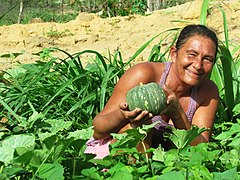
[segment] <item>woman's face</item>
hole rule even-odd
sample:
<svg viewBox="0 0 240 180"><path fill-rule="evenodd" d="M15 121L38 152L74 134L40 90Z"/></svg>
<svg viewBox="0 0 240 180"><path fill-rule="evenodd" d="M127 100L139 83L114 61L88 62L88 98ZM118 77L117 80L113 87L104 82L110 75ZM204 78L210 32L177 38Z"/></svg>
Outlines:
<svg viewBox="0 0 240 180"><path fill-rule="evenodd" d="M171 56L172 60L175 64L175 68L177 75L180 79L180 80L189 85L197 85L207 77L211 71L213 67L215 59L215 55L216 47L215 43L209 38L198 35L196 35L189 38L178 51L174 48L171 49Z"/></svg>

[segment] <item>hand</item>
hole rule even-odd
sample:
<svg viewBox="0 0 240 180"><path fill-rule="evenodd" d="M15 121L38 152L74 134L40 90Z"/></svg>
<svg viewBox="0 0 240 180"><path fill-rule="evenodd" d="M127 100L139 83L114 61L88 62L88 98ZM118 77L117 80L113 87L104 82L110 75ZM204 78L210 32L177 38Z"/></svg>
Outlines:
<svg viewBox="0 0 240 180"><path fill-rule="evenodd" d="M163 89L166 95L166 105L167 105L165 109L161 112L161 114L165 114L166 115L170 118L176 115L181 107L179 100L175 93L169 88L165 85L164 84Z"/></svg>
<svg viewBox="0 0 240 180"><path fill-rule="evenodd" d="M152 114L147 111L144 111L139 108L134 109L133 111L129 111L127 102L125 102L118 105L120 106L120 110L124 117L129 120L129 121L133 126L137 126L148 123L149 121L153 116Z"/></svg>

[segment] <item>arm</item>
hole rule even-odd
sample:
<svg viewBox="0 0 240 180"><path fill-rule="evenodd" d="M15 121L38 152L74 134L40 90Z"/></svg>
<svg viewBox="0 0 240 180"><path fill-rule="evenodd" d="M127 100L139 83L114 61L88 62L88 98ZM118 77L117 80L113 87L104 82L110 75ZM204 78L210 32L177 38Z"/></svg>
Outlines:
<svg viewBox="0 0 240 180"><path fill-rule="evenodd" d="M205 131L192 142L191 145L196 145L202 142L209 142L211 135L214 122L217 110L218 110L219 98L219 94L218 90L216 86L213 82L209 80L207 84L201 87L201 89L199 91L199 99L201 98L200 103L199 101L200 104L194 115L192 122L192 124L197 126L201 128L202 127L208 128L211 130L209 131Z"/></svg>
<svg viewBox="0 0 240 180"><path fill-rule="evenodd" d="M166 87L163 87L167 95L168 93L167 105L168 103L167 108L162 112L169 117L170 117L175 127L179 129L186 129L186 130L190 129L192 125L197 125L195 126L209 128L210 130L212 129L215 117L218 107L219 97L218 90L215 84L209 80L201 86L198 90L198 102L199 106L195 112L192 122L192 124L189 121L176 95L171 90ZM196 138L194 140L191 144L192 145L196 145L202 142L208 142L210 138L211 134L211 131L205 131L200 135Z"/></svg>
<svg viewBox="0 0 240 180"><path fill-rule="evenodd" d="M147 111L143 111L139 109L136 109L132 111L128 111L128 108L126 102L126 95L129 90L134 87L140 84L140 82L147 83L156 81L156 77L154 72L152 63L142 63L134 66L125 72L116 85L112 94L106 105L102 111L95 117L93 121L94 131L94 138L99 139L109 137L111 133L117 133L120 129L131 121L144 121L150 118L152 116Z"/></svg>

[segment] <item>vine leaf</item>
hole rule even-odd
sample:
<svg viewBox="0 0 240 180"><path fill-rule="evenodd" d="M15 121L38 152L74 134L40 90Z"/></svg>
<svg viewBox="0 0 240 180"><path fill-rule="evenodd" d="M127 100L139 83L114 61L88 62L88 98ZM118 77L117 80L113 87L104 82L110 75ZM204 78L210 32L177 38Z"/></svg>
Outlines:
<svg viewBox="0 0 240 180"><path fill-rule="evenodd" d="M177 148L178 149L182 149L189 145L193 140L203 132L206 131L210 130L206 128L200 128L196 126L192 126L190 130L183 130L177 129L173 127L168 127L172 130L171 133L165 133L165 137L169 138L174 144Z"/></svg>

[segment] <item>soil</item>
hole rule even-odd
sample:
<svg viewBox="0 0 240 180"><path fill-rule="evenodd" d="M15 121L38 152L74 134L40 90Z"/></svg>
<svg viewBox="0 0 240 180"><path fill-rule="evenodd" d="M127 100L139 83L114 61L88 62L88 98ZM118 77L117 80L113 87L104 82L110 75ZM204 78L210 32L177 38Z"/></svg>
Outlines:
<svg viewBox="0 0 240 180"><path fill-rule="evenodd" d="M8 26L0 26L0 70L4 70L15 66L17 62L24 63L31 63L37 60L39 57L33 54L49 47L57 47L71 54L82 51L87 49L91 50L95 50L104 55L108 56L109 51L112 55L118 48L121 52L125 62L146 42L156 35L166 30L173 28L180 28L190 23L200 23L200 12L203 1L197 0L167 9L152 12L145 16L133 15L122 17L107 18L105 19L101 18L96 14L80 13L75 20L65 23L42 22L37 20L25 25L20 24L16 24ZM224 36L223 17L219 6L223 9L226 14L229 34L229 44L239 45L240 39L240 4L239 0L229 0L227 1L212 1L210 4L210 10L207 19L207 25L215 30L220 40L224 42ZM153 45L160 41L159 37L149 45L140 56L136 58L135 62L146 61ZM173 40L168 38L162 42L162 46L167 46ZM3 56L15 53L23 53L16 57L12 56L8 57ZM57 53L53 56L64 57L62 53ZM87 62L89 58L85 58L85 63Z"/></svg>

